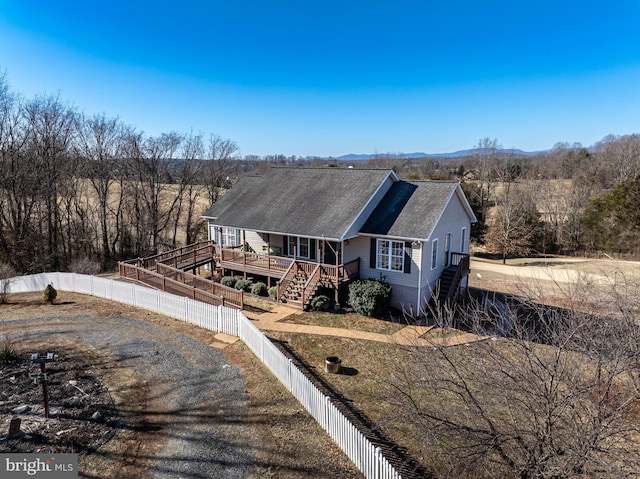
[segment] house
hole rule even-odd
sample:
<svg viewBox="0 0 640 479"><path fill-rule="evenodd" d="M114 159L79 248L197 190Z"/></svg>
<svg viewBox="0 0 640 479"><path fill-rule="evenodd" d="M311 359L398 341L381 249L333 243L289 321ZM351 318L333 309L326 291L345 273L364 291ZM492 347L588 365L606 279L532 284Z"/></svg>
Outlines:
<svg viewBox="0 0 640 479"><path fill-rule="evenodd" d="M413 312L423 312L435 293L442 301L454 299L467 285L470 226L476 219L459 183L450 181L403 181L392 170L345 168L297 168L275 167L260 175L244 177L201 216L208 221L209 238L220 247L219 268L247 274L261 274L278 284L278 300L304 307L321 287L333 290L337 302L339 288L355 279L381 279L392 286L392 305Z"/></svg>

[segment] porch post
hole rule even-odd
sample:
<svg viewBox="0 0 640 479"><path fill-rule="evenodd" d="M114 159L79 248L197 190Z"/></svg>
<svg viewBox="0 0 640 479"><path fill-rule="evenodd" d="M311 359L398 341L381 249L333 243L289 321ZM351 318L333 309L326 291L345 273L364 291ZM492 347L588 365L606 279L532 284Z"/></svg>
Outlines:
<svg viewBox="0 0 640 479"><path fill-rule="evenodd" d="M267 269L270 270L271 268L271 257L270 259L271 254L271 250L270 241L271 236L270 234L266 237L268 237L267 244ZM270 276L268 276L269 288L270 286Z"/></svg>
<svg viewBox="0 0 640 479"><path fill-rule="evenodd" d="M336 284L334 295L334 300L335 304L339 304L339 294L340 276L339 269L340 261L339 263L340 256L339 251L343 250L343 242L341 241L340 243L336 242L336 271L335 286Z"/></svg>
<svg viewBox="0 0 640 479"><path fill-rule="evenodd" d="M246 238L245 234L246 230L242 230L242 242L241 249L240 249L243 253L243 264L245 267L243 273L243 279L245 280L247 279L246 264L246 255L247 251L245 248L246 242Z"/></svg>

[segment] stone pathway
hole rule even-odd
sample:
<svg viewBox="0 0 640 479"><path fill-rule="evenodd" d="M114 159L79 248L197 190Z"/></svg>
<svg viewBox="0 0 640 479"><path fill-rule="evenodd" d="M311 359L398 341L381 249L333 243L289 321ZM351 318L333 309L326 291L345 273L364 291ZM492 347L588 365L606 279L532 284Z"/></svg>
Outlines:
<svg viewBox="0 0 640 479"><path fill-rule="evenodd" d="M290 315L299 313L301 311L282 305L277 305L273 310L260 314L244 311L245 316L251 320L262 331L276 331L294 333L322 335L365 340L385 343L418 346L427 346L436 347L460 345L488 339L488 337L479 336L474 334L456 331L454 335L441 335L435 334L427 340L420 337L434 328L434 326L407 326L391 335L343 328L329 327L280 322L283 319Z"/></svg>

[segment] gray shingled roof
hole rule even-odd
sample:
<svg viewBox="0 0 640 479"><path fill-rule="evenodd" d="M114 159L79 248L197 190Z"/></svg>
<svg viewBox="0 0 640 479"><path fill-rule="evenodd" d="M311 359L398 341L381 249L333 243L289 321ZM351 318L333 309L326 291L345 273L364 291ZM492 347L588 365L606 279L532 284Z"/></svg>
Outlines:
<svg viewBox="0 0 640 479"><path fill-rule="evenodd" d="M442 181L419 181L413 182L399 181L393 185L371 215L361 230L364 234L421 240L428 240L444 208L458 186L458 182Z"/></svg>
<svg viewBox="0 0 640 479"><path fill-rule="evenodd" d="M318 168L271 168L264 175L244 177L201 216L213 219L216 225L266 232L325 238L335 240L341 238L384 180L391 174L391 170L366 169Z"/></svg>

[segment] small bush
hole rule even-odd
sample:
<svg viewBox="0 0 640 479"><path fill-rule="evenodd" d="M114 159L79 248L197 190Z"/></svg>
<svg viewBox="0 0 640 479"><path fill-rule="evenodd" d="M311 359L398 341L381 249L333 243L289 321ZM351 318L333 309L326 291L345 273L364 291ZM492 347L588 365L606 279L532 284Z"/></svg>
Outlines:
<svg viewBox="0 0 640 479"><path fill-rule="evenodd" d="M369 316L379 316L386 312L388 308L391 295L391 287L385 283L371 279L369 280L362 280L353 282L349 288L349 303L357 313Z"/></svg>
<svg viewBox="0 0 640 479"><path fill-rule="evenodd" d="M57 290L52 286L54 285L50 284L45 288L43 296L44 300L44 301L53 304L57 296Z"/></svg>
<svg viewBox="0 0 640 479"><path fill-rule="evenodd" d="M255 295L262 296L267 296L268 292L268 290L266 284L261 282L257 282L259 283L255 283L251 289L251 293Z"/></svg>
<svg viewBox="0 0 640 479"><path fill-rule="evenodd" d="M5 337L0 345L0 364L5 364L16 360L20 358L19 357L14 348L12 343L9 339Z"/></svg>
<svg viewBox="0 0 640 479"><path fill-rule="evenodd" d="M328 311L331 305L331 299L325 295L318 295L313 298L311 302L311 306L312 310L317 311Z"/></svg>
<svg viewBox="0 0 640 479"><path fill-rule="evenodd" d="M271 299L276 300L277 298L277 293L278 289L277 285L272 287L268 289L268 294Z"/></svg>
<svg viewBox="0 0 640 479"><path fill-rule="evenodd" d="M69 266L70 271L78 274L93 275L98 275L101 271L101 267L100 263L92 259L85 256L84 257L77 258L72 261Z"/></svg>
<svg viewBox="0 0 640 479"><path fill-rule="evenodd" d="M236 281L234 286L236 290L240 290L249 291L250 285L251 287L252 282L248 280L241 279Z"/></svg>
<svg viewBox="0 0 640 479"><path fill-rule="evenodd" d="M220 280L221 285L233 288L234 287L236 283L236 279L231 276L223 276Z"/></svg>
<svg viewBox="0 0 640 479"><path fill-rule="evenodd" d="M10 285L14 278L17 274L13 267L8 264L0 262L0 303L6 303L7 301L9 290Z"/></svg>

